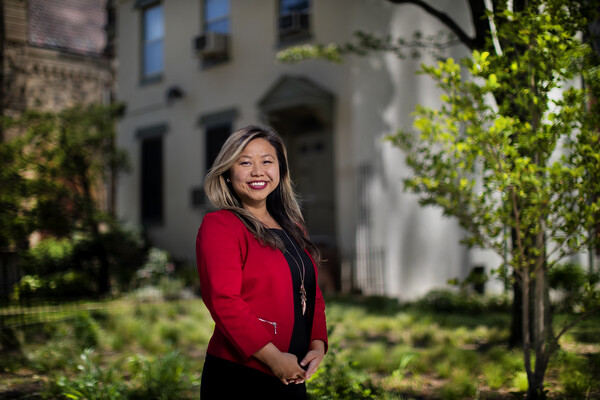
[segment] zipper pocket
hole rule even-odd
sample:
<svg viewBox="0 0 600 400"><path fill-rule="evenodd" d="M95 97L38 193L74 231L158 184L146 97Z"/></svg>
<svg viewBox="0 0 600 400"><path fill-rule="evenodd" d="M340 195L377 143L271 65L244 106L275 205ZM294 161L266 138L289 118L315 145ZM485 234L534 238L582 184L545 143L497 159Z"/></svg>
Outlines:
<svg viewBox="0 0 600 400"><path fill-rule="evenodd" d="M275 322L269 321L261 318L257 318L261 321L270 324L274 327L274 333L276 336L277 332L277 323Z"/></svg>

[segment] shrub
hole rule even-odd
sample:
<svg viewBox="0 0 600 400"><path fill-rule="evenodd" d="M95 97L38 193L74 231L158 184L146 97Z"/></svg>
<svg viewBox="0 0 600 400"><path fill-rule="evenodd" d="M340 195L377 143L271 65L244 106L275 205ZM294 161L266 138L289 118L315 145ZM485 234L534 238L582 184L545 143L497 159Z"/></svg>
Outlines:
<svg viewBox="0 0 600 400"><path fill-rule="evenodd" d="M73 325L74 335L77 341L81 346L83 348L91 348L97 346L98 342L99 333L99 329L97 323L90 317L88 313L80 313L74 318Z"/></svg>
<svg viewBox="0 0 600 400"><path fill-rule="evenodd" d="M361 348L353 353L353 360L362 369L379 372L386 372L386 361L387 349L385 343L377 342L379 343L374 343L364 344Z"/></svg>
<svg viewBox="0 0 600 400"><path fill-rule="evenodd" d="M26 273L32 275L45 275L54 272L69 269L72 265L75 244L74 241L67 239L47 238L42 240L36 245L27 250L22 256L21 261L21 266Z"/></svg>
<svg viewBox="0 0 600 400"><path fill-rule="evenodd" d="M38 275L26 275L14 286L11 298L14 301L20 301L58 299L70 299L87 297L96 290L94 283L93 277L79 271L68 270L66 271L61 271L42 277Z"/></svg>
<svg viewBox="0 0 600 400"><path fill-rule="evenodd" d="M97 289L95 283L99 267L98 256L98 248L104 249L108 258L110 274L118 285L114 289L126 290L130 288L134 274L145 261L147 245L138 232L126 230L115 222L109 222L107 231L103 233L98 241L85 234L77 233L72 233L71 237L58 239L50 237L42 240L35 246L22 253L20 264L23 270L29 277L30 282L33 277L40 281L40 286L35 290L25 281L15 289L17 300L27 296L59 298L69 298L88 297L96 293Z"/></svg>
<svg viewBox="0 0 600 400"><path fill-rule="evenodd" d="M444 313L479 314L486 312L492 312L505 311L509 310L510 304L510 300L506 295L492 296L487 296L474 293L468 293L464 291L450 290L445 289L441 290L433 290L428 293L421 299L416 302L417 306L423 309Z"/></svg>
<svg viewBox="0 0 600 400"><path fill-rule="evenodd" d="M174 272L174 264L170 260L169 252L156 248L150 248L147 257L147 259L142 268L138 270L136 274L138 287L149 286L158 286L162 278L168 276L172 276Z"/></svg>
<svg viewBox="0 0 600 400"><path fill-rule="evenodd" d="M73 376L61 374L47 390L46 396L51 395L65 397L76 400L80 399L93 400L148 399L175 399L184 398L183 394L193 386L198 385L187 372L188 368L187 360L175 351L159 358L149 358L139 355L134 356L129 359L129 366L132 374L130 382L125 380L123 371L118 371L114 368L102 368L94 358L94 351L87 348L80 356L80 361L77 366L78 373Z"/></svg>
<svg viewBox="0 0 600 400"><path fill-rule="evenodd" d="M525 371L517 371L513 376L511 380L511 386L516 390L522 393L527 392L529 386L528 381L527 375Z"/></svg>
<svg viewBox="0 0 600 400"><path fill-rule="evenodd" d="M59 376L55 383L55 387L50 389L54 392L58 391L61 395L74 400L118 400L127 398L127 386L123 381L121 375L116 373L115 369L101 369L92 358L93 354L93 350L87 348L80 356L80 363L76 366L80 373L73 377L68 377L64 375Z"/></svg>
<svg viewBox="0 0 600 400"><path fill-rule="evenodd" d="M183 280L166 276L161 278L160 278L158 286L163 298L166 300L176 300L180 298L184 287Z"/></svg>
<svg viewBox="0 0 600 400"><path fill-rule="evenodd" d="M579 265L570 263L556 265L548 271L548 276L550 287L560 293L559 300L554 302L559 312L571 312L575 306L581 303L584 297L584 285L588 282L598 280L597 274L589 274Z"/></svg>
<svg viewBox="0 0 600 400"><path fill-rule="evenodd" d="M457 370L453 371L450 382L443 386L440 391L441 398L444 400L459 400L467 398L471 398L477 393L477 386L469 372L458 368Z"/></svg>
<svg viewBox="0 0 600 400"><path fill-rule="evenodd" d="M490 388L495 390L501 388L506 380L506 372L502 365L494 363L488 363L483 366L483 374L485 381Z"/></svg>
<svg viewBox="0 0 600 400"><path fill-rule="evenodd" d="M160 358L154 359L150 358L138 357L132 358L130 362L132 371L139 381L139 386L133 390L130 399L179 399L188 388L197 383L185 372L189 370L187 360L176 351L173 351Z"/></svg>
<svg viewBox="0 0 600 400"><path fill-rule="evenodd" d="M131 289L135 279L136 273L143 265L146 259L149 246L139 230L132 229L128 229L117 223L112 223L109 230L102 235L102 241L107 252L110 264L110 271L121 291L127 291Z"/></svg>
<svg viewBox="0 0 600 400"><path fill-rule="evenodd" d="M590 373L590 369L586 358L578 355L562 352L559 356L561 365L559 375L561 384L563 385L565 394L572 398L586 398L586 394L593 386L595 381L593 377Z"/></svg>
<svg viewBox="0 0 600 400"><path fill-rule="evenodd" d="M378 391L366 374L361 373L354 369L354 364L345 360L338 360L337 349L330 349L330 350L312 379L308 382L307 387L308 398L315 400L345 400L349 399L358 400L379 399L380 395Z"/></svg>

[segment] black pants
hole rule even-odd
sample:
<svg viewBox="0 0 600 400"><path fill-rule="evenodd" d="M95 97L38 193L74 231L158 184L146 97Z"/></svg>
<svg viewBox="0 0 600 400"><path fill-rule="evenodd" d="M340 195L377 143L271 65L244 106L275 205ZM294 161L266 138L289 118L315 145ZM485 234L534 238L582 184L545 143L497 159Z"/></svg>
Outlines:
<svg viewBox="0 0 600 400"><path fill-rule="evenodd" d="M237 363L207 354L202 373L200 395L200 400L221 400L250 399L273 400L306 400L306 387L304 383L284 385L280 380L275 377Z"/></svg>

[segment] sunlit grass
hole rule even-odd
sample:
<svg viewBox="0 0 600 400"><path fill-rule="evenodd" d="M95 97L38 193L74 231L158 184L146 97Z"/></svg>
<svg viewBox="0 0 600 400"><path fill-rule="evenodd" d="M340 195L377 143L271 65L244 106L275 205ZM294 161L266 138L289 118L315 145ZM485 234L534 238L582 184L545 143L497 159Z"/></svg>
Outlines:
<svg viewBox="0 0 600 400"><path fill-rule="evenodd" d="M405 307L379 299L373 302L347 299L327 299L327 320L330 333L330 352L321 372L308 383L321 398L342 398L331 394L331 390L347 390L348 395L357 398L385 400L390 399L431 398L442 399L489 398L479 394L486 391L523 392L528 388L520 349L507 349L509 314L499 312L471 315ZM200 299L170 302L118 302L118 306L95 309L76 320L47 324L41 330L27 329L17 332L15 340L20 343L24 356L20 361L3 361L0 365L6 371L26 367L49 380L58 374L79 379L76 361L90 343L94 344L95 361L100 367L114 372L114 377L126 382L139 375L132 367L131 360L144 360L148 367L161 357L178 352L180 358L171 360L174 364L183 363L192 375L189 398L197 398L197 381L200 376L207 344L215 324ZM598 342L593 342L595 325L586 323L580 331L565 336L561 342L564 349L551 360L548 374L553 390L578 398L588 392L597 393L598 384L593 377L600 373L600 354ZM585 354L574 353L582 346L587 346ZM578 341L581 336L587 340L583 343Z"/></svg>

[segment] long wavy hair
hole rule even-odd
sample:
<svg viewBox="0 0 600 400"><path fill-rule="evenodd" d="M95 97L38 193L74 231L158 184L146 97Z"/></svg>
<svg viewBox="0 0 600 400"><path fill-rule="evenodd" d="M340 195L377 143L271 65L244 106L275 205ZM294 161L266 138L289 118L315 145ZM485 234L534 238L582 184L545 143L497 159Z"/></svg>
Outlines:
<svg viewBox="0 0 600 400"><path fill-rule="evenodd" d="M232 133L225 142L205 178L204 189L209 200L216 208L230 210L240 219L258 241L273 248L284 250L284 243L279 237L264 226L254 215L244 208L240 199L235 192L231 183L226 181L230 176L230 171L246 147L251 141L261 138L266 140L275 148L279 166L280 183L267 197L267 210L280 226L294 238L311 256L318 267L322 261L319 249L310 240L298 202L298 198L294 191L289 172L286 149L281 138L272 128L255 126L251 125L240 129Z"/></svg>

